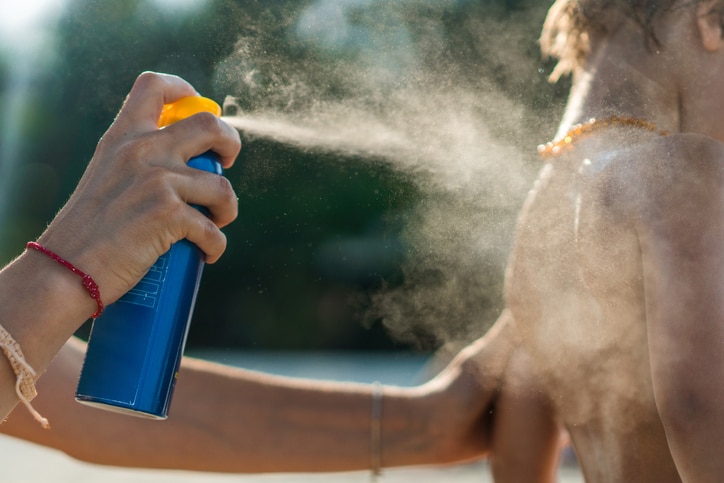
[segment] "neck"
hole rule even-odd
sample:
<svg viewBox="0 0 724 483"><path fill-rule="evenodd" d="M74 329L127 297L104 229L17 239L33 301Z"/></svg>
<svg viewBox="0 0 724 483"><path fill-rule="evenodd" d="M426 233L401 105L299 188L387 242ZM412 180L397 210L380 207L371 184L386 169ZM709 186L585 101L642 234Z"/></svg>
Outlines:
<svg viewBox="0 0 724 483"><path fill-rule="evenodd" d="M586 65L575 74L570 97L559 129L558 136L568 131L573 125L584 122L591 118L604 118L616 116L643 119L654 124L662 129L674 132L679 130L681 120L677 90L672 86L666 85L669 79L658 74L657 66L662 65L656 54L649 51L642 45L638 48L631 46L634 42L641 44L640 38L626 39L617 38L615 42L605 40L590 57Z"/></svg>

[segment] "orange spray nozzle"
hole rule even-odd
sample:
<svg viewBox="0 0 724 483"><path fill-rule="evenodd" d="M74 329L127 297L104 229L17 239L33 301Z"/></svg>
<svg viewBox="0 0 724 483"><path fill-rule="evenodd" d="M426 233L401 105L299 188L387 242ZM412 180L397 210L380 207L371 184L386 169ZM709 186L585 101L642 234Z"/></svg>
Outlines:
<svg viewBox="0 0 724 483"><path fill-rule="evenodd" d="M222 110L220 106L214 101L205 97L195 96L187 96L179 99L171 103L164 105L161 114L157 123L159 127L164 127L181 120L192 116L201 112L209 112L217 116L221 116Z"/></svg>

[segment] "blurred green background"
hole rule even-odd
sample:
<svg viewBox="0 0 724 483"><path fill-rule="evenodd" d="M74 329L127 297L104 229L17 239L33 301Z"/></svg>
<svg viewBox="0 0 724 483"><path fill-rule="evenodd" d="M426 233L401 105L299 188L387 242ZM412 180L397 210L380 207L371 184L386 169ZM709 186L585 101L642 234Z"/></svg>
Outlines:
<svg viewBox="0 0 724 483"><path fill-rule="evenodd" d="M201 93L220 102L233 95L242 110L252 112L259 109L296 112L314 99L330 101L366 94L384 96L388 86L420 81L409 72L445 71L474 92L494 88L527 107L512 119L491 119L492 130L501 139L534 154L536 144L552 136L567 86L547 84L551 63L540 58L536 40L548 4L533 0L346 1L156 0L61 0L48 3L45 23L12 30L14 6L4 13L0 52L0 91L4 115L0 116L0 259L4 264L22 251L26 241L36 238L71 193L103 132L107 129L138 73L147 70L175 73L190 81ZM441 332L421 323L405 335L391 334L383 312L370 310L377 294L404 286L418 266L433 293L440 277L433 264L450 264L448 259L422 260L428 253L405 232L422 207L456 194L427 189L410 176L371 156L301 148L242 134L245 145L235 167L227 172L240 198L240 218L225 230L230 247L220 262L205 269L188 347L279 350L435 350L449 338L457 341L481 334L500 309L502 266L500 259L460 269L476 280L464 286L485 288L471 307L456 307L470 331ZM394 68L382 72L368 69L365 54L389 55L388 42L399 42L400 31L416 46L415 69L406 69L407 57L386 57ZM504 252L525 190L521 189L502 205L478 207L496 214L494 229L499 230ZM316 13L335 19L346 14L344 26L354 26L354 36L321 18L314 33L325 42L312 43L298 30L300 16ZM414 319L439 307L433 296L426 306L399 303L398 317ZM387 87L359 90L366 77L384 78ZM254 89L242 81L249 62L256 62ZM535 157L530 157L528 179L537 170ZM425 44L418 41L433 31L435 41ZM279 94L295 87L295 96Z"/></svg>

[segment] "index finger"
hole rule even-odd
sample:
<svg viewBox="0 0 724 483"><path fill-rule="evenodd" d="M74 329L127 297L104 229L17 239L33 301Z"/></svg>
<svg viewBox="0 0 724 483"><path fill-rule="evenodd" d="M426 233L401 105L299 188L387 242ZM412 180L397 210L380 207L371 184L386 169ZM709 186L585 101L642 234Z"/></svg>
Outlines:
<svg viewBox="0 0 724 483"><path fill-rule="evenodd" d="M186 160L209 150L213 151L220 156L222 164L225 168L231 167L239 153L241 146L240 136L237 130L233 128L223 120L210 113L201 112L164 128L160 134L166 138L168 143Z"/></svg>
<svg viewBox="0 0 724 483"><path fill-rule="evenodd" d="M199 96L198 92L187 82L178 76L152 72L145 72L138 76L117 117L117 122L144 129L156 129L158 120L164 105L170 103L187 96Z"/></svg>

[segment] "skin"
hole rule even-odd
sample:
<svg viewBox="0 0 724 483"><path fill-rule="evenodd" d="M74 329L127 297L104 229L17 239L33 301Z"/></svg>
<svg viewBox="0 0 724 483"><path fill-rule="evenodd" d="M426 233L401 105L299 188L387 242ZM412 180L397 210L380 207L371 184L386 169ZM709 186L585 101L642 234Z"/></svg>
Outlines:
<svg viewBox="0 0 724 483"><path fill-rule="evenodd" d="M720 457L724 436L723 390L717 382L724 374L724 314L721 303L724 260L720 245L724 235L724 144L724 83L724 39L719 15L712 12L713 3L689 4L656 25L663 45L657 54L646 48L635 24L625 19L617 32L594 46L587 63L575 73L573 90L560 132L565 133L572 124L615 114L645 119L673 133L666 136L641 129L618 127L602 129L575 140L572 149L546 163L523 209L507 277L506 300L521 344L516 348L532 361L542 390L571 437L587 481L716 482L724 478L724 463Z"/></svg>

